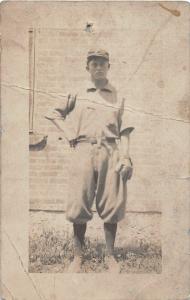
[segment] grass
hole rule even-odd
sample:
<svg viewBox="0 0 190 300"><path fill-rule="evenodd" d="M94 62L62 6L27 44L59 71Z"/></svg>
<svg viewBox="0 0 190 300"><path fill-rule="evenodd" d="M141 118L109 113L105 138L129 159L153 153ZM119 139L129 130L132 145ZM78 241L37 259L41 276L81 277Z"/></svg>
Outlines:
<svg viewBox="0 0 190 300"><path fill-rule="evenodd" d="M65 232L61 233L52 229L47 230L43 229L41 233L33 233L30 235L29 248L29 272L46 272L50 273L65 272L73 258L72 236ZM143 240L139 240L136 247L116 247L115 251L116 259L120 265L121 273L161 273L161 247L151 244L149 244ZM96 239L91 240L86 237L84 251L84 255L83 272L89 273L90 272L98 273L107 271L107 266L105 261L106 253L106 248L104 243Z"/></svg>

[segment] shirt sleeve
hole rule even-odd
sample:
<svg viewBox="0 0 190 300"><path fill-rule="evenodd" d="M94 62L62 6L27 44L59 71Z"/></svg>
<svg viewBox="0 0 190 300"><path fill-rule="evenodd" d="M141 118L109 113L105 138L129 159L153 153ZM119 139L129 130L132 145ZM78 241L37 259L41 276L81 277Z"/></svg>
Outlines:
<svg viewBox="0 0 190 300"><path fill-rule="evenodd" d="M121 102L119 114L119 126L120 136L123 135L129 135L134 129L133 121L132 118L132 114L125 106L125 99L123 98Z"/></svg>
<svg viewBox="0 0 190 300"><path fill-rule="evenodd" d="M44 117L49 120L53 120L52 121L56 119L58 119L56 120L63 119L61 120L65 119L67 112L66 114L66 109L62 109L57 108L53 109L49 109L47 113L46 113Z"/></svg>
<svg viewBox="0 0 190 300"><path fill-rule="evenodd" d="M62 104L57 106L57 107L49 109L47 113L45 114L45 118L53 121L54 120L64 120L69 113L74 109L76 100L76 95L72 96L73 95L68 95L67 100L62 103Z"/></svg>
<svg viewBox="0 0 190 300"><path fill-rule="evenodd" d="M45 115L44 117L48 120L52 122L59 130L64 132L64 122L65 118L64 113L66 111L59 109L50 109Z"/></svg>

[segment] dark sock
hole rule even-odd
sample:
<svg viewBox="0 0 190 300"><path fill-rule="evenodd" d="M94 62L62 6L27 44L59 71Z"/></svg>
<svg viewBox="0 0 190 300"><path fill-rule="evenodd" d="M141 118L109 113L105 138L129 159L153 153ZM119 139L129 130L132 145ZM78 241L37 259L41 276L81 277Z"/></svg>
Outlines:
<svg viewBox="0 0 190 300"><path fill-rule="evenodd" d="M82 247L84 244L84 239L87 225L85 224L87 223L82 224L79 224L73 223L74 240L74 255L77 256L81 256L82 254Z"/></svg>
<svg viewBox="0 0 190 300"><path fill-rule="evenodd" d="M116 234L117 228L117 223L112 224L110 223L104 223L104 227L105 237L107 249L109 255L114 255L114 246Z"/></svg>

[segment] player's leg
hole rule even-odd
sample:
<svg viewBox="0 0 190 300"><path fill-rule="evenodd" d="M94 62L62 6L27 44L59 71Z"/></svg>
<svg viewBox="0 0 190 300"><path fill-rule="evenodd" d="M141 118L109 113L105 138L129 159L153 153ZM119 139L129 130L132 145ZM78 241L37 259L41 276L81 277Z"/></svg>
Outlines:
<svg viewBox="0 0 190 300"><path fill-rule="evenodd" d="M108 255L111 256L115 255L114 254L114 245L116 236L117 228L117 223L112 224L110 223L104 223L104 230L106 243Z"/></svg>
<svg viewBox="0 0 190 300"><path fill-rule="evenodd" d="M81 224L73 223L73 237L74 255L74 259L72 263L70 264L69 268L69 272L73 272L76 273L81 272L82 259L83 249L85 234L87 226L87 223Z"/></svg>
<svg viewBox="0 0 190 300"><path fill-rule="evenodd" d="M119 273L120 271L120 267L117 262L114 255L114 245L116 236L117 228L117 223L104 223L104 228L105 238L107 250L108 255L107 256L107 264L110 272L114 272Z"/></svg>
<svg viewBox="0 0 190 300"><path fill-rule="evenodd" d="M122 220L125 214L126 196L126 190L124 186L121 178L119 174L114 170L118 160L118 156L117 149L115 150L113 146L113 151L111 155L108 155L104 157L102 156L104 158L99 169L99 177L97 190L96 197L96 202L97 210L100 216L104 222L104 228L107 251L108 254L106 260L110 272L119 272L120 268L115 257L114 249L114 245L116 237L117 227L117 223ZM102 153L104 150L102 148Z"/></svg>
<svg viewBox="0 0 190 300"><path fill-rule="evenodd" d="M70 184L68 194L68 198L66 212L66 216L69 221L73 223L73 237L74 259L70 265L68 271L71 272L81 272L83 246L84 242L84 238L86 230L86 223L92 219L92 211L91 209L93 202L95 191L94 173L91 156L91 145L87 144L82 145L77 145L75 150L73 150L72 155L72 165L69 171L70 179Z"/></svg>
<svg viewBox="0 0 190 300"><path fill-rule="evenodd" d="M81 251L83 246L84 246L84 241L87 225L87 223L81 224L73 223L73 227L74 243L74 251L75 255L81 255Z"/></svg>

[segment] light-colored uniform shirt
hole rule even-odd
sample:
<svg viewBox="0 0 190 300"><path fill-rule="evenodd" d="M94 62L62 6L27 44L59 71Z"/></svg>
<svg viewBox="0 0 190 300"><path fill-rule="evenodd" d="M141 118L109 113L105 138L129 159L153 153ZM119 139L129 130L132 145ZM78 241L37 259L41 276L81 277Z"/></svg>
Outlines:
<svg viewBox="0 0 190 300"><path fill-rule="evenodd" d="M127 124L127 120L123 118L124 106L124 99L118 96L116 89L108 82L105 87L101 89L97 89L92 82L88 82L85 89L83 93L77 95L75 105L71 112L66 100L61 107L56 107L47 114L46 117L54 122L58 128L62 131L67 140L72 140L82 136L89 138L114 138L119 139L121 131L127 128L131 131L131 127Z"/></svg>

